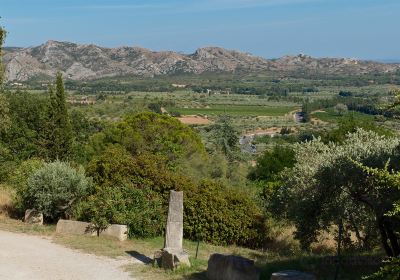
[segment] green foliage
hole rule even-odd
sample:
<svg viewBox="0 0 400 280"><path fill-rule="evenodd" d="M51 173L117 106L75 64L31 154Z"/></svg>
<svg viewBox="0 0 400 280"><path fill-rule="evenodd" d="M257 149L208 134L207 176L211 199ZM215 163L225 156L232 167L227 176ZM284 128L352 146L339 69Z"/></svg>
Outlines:
<svg viewBox="0 0 400 280"><path fill-rule="evenodd" d="M73 139L71 122L68 113L66 101L66 96L63 82L61 73L58 73L56 79L56 84L55 93L53 86L49 86L49 93L50 97L49 108L49 120L48 124L47 131L49 137L48 142L48 148L49 152L48 157L51 159L57 159L64 160L70 157L72 141Z"/></svg>
<svg viewBox="0 0 400 280"><path fill-rule="evenodd" d="M6 98L3 94L0 93L0 135L9 129L11 125L11 121L9 111L9 106L8 102Z"/></svg>
<svg viewBox="0 0 400 280"><path fill-rule="evenodd" d="M47 130L45 129L47 121L47 100L41 96L25 92L14 92L16 93L6 95L9 106L9 112L11 125L7 131L3 133L1 139L7 147L13 160L25 160L34 157L46 157L47 152L46 148Z"/></svg>
<svg viewBox="0 0 400 280"><path fill-rule="evenodd" d="M21 216L27 208L30 203L30 196L28 190L28 179L38 170L42 168L45 164L44 160L38 159L28 159L30 160L23 161L11 174L9 179L7 183L15 189L16 193L13 203L16 210Z"/></svg>
<svg viewBox="0 0 400 280"><path fill-rule="evenodd" d="M28 179L26 189L25 188L26 194L20 194L20 196L26 196L24 208L34 208L42 212L45 218L49 220L53 220L70 215L74 206L78 203L81 198L85 196L92 186L91 180L84 175L83 167L77 170L73 168L67 163L56 161L57 162L47 163L41 168L35 171Z"/></svg>
<svg viewBox="0 0 400 280"><path fill-rule="evenodd" d="M77 110L72 110L70 114L70 118L72 127L73 141L71 149L71 158L75 162L82 164L86 164L90 159L90 152L87 148L91 138L98 130L102 129L102 124L97 121L88 119L87 115Z"/></svg>
<svg viewBox="0 0 400 280"><path fill-rule="evenodd" d="M238 132L234 128L232 124L232 120L227 116L221 116L215 124L210 127L213 140L217 150L222 151L228 159L233 160L239 150L239 141Z"/></svg>
<svg viewBox="0 0 400 280"><path fill-rule="evenodd" d="M171 190L183 190L185 195L184 205L185 205L184 233L187 238L196 239L198 233L204 234L204 240L219 244L247 244L251 246L260 246L262 238L262 216L259 209L249 196L214 182L205 182L197 186L191 180L168 169L165 158L150 154L144 154L133 156L122 147L116 145L107 147L103 154L93 159L89 165L87 170L98 186L86 202L81 203L79 218L92 221L100 228L111 222L128 224L131 236L142 237L155 236L161 234L164 227L169 194Z"/></svg>
<svg viewBox="0 0 400 280"><path fill-rule="evenodd" d="M146 153L139 155L133 156L122 147L116 145L108 147L100 156L94 158L89 164L87 168L88 175L92 177L97 185L112 187L119 184L124 185L130 185L134 188L143 189L149 189L163 195L168 198L170 190L181 190L186 185L191 184L190 180L170 170L167 166L165 158L163 157Z"/></svg>
<svg viewBox="0 0 400 280"><path fill-rule="evenodd" d="M281 172L286 168L291 168L295 163L295 153L291 147L280 146L276 145L272 150L267 150L257 159L257 163L255 167L249 172L248 178L252 180L256 180L273 181L277 179L277 175Z"/></svg>
<svg viewBox="0 0 400 280"><path fill-rule="evenodd" d="M336 106L335 104L334 110L337 114L341 116L345 114L346 112L347 114L348 108L345 104L339 103Z"/></svg>
<svg viewBox="0 0 400 280"><path fill-rule="evenodd" d="M366 131L371 131L375 132L380 135L387 136L393 136L392 132L384 127L375 125L372 121L360 120L355 118L351 113L349 116L343 117L339 120L339 127L328 132L323 135L322 136L323 141L327 143L331 141L340 143L345 140L348 133L354 133L360 128Z"/></svg>
<svg viewBox="0 0 400 280"><path fill-rule="evenodd" d="M155 113L159 114L163 114L162 113L161 105L158 103L151 103L149 104L148 105L148 109Z"/></svg>
<svg viewBox="0 0 400 280"><path fill-rule="evenodd" d="M386 212L393 208L393 204L400 196L400 192L391 188L386 184L371 183L369 175L353 162L356 161L374 168L383 168L390 157L390 168L398 168L400 157L398 152L399 140L395 138L386 138L375 133L359 130L352 134L349 134L342 144L329 143L325 145L320 139L296 145L296 163L293 168L286 173L283 182L286 182L280 189L277 196L286 200L282 209L295 223L297 230L296 234L302 243L303 247L307 248L311 242L315 242L318 231L326 229L331 225L343 220L345 225L345 232L356 231L358 240L358 246L368 249L371 242L379 231L383 247L387 249L385 242L386 238L382 233L392 234L397 222L384 216ZM391 253L387 250L388 256Z"/></svg>
<svg viewBox="0 0 400 280"><path fill-rule="evenodd" d="M109 223L122 223L128 225L130 235L138 237L150 237L162 234L165 223L165 212L167 208L167 201L170 190L180 190L192 183L187 179L169 170L166 165L165 159L159 156L148 154L142 154L134 157L121 146L109 146L101 155L93 159L88 166L88 174L93 176L95 182L98 186L92 194L79 208L84 209L79 211L77 215L81 219L89 220L96 224L99 228L103 227Z"/></svg>
<svg viewBox="0 0 400 280"><path fill-rule="evenodd" d="M184 235L193 240L200 238L204 241L216 244L234 244L255 247L261 246L263 241L263 236L265 232L262 213L259 208L249 196L236 190L230 189L220 183L213 181L204 181L197 188L185 189L184 218Z"/></svg>
<svg viewBox="0 0 400 280"><path fill-rule="evenodd" d="M143 153L151 153L165 157L169 163L173 164L182 159L189 158L195 154L204 154L204 147L199 136L193 130L176 119L171 117L150 112L146 112L134 115L127 115L122 121L112 125L104 131L95 136L93 140L100 142L104 148L107 144L118 144L123 146L133 155L139 155ZM93 145L98 146L98 143L93 143Z"/></svg>
<svg viewBox="0 0 400 280"><path fill-rule="evenodd" d="M382 268L377 272L372 275L365 277L363 277L363 279L368 280L389 280L400 279L400 258L398 257L396 258L391 258L388 260L384 261L384 264Z"/></svg>
<svg viewBox="0 0 400 280"><path fill-rule="evenodd" d="M303 103L302 108L300 114L302 118L302 122L306 122L304 123L310 122L311 118L311 112L312 110L309 102L307 99L307 101Z"/></svg>
<svg viewBox="0 0 400 280"><path fill-rule="evenodd" d="M166 219L165 212L163 208L163 202L160 195L153 191L146 189L139 189L135 188L131 185L116 185L113 187L101 186L96 188L95 193L89 197L78 206L75 215L80 219L87 220L94 224L96 228L100 231L112 223L119 224L127 224L130 237L153 237L162 235Z"/></svg>
<svg viewBox="0 0 400 280"><path fill-rule="evenodd" d="M3 82L4 70L2 62L2 49L3 45L6 35L6 31L0 25L0 87L1 87Z"/></svg>

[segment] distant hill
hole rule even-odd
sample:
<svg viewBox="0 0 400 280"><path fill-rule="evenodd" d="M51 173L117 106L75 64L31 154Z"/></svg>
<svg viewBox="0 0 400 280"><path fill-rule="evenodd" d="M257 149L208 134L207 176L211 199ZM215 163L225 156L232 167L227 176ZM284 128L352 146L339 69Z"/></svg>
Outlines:
<svg viewBox="0 0 400 280"><path fill-rule="evenodd" d="M269 60L246 53L215 47L198 48L195 53L187 55L169 51L154 52L140 47L129 47L107 48L94 45L81 45L68 42L49 41L39 46L26 48L6 48L4 59L6 67L6 76L8 81L25 81L37 77L54 77L57 71L61 71L65 77L74 80L87 80L118 76L151 76L185 73L200 74L206 72L250 72L267 71L290 72L309 72L317 74L346 74L357 75L369 73L388 73L400 70L400 64L388 64L376 62L339 58L314 58L305 55L287 56L277 59Z"/></svg>

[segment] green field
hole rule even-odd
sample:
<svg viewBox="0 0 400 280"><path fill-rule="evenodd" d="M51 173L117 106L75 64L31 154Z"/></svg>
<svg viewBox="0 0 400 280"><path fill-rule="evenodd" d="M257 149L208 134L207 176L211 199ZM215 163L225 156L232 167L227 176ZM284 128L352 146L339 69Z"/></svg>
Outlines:
<svg viewBox="0 0 400 280"><path fill-rule="evenodd" d="M216 105L214 106L210 106L206 108L184 108L170 107L166 109L170 112L178 112L183 115L220 115L243 116L283 116L296 109L295 107L272 107L266 106L230 105Z"/></svg>
<svg viewBox="0 0 400 280"><path fill-rule="evenodd" d="M325 122L336 122L340 120L343 116L347 116L352 115L355 119L363 121L372 121L374 120L374 116L354 111L350 111L343 115L340 115L335 112L333 108L328 108L330 109L323 110L326 112L316 112L312 114L312 116L321 120Z"/></svg>

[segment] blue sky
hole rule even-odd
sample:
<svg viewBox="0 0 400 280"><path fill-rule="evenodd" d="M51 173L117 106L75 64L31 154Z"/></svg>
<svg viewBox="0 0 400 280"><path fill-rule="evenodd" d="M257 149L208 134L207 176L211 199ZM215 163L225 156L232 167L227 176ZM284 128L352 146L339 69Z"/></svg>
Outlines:
<svg viewBox="0 0 400 280"><path fill-rule="evenodd" d="M9 30L6 46L29 46L38 45L50 39L83 43L92 43L108 47L121 46L140 46L156 50L173 50L191 54L196 48L206 46L219 46L230 49L237 49L268 58L278 57L283 55L303 53L320 57L349 57L375 59L400 58L400 0L0 0L0 24Z"/></svg>

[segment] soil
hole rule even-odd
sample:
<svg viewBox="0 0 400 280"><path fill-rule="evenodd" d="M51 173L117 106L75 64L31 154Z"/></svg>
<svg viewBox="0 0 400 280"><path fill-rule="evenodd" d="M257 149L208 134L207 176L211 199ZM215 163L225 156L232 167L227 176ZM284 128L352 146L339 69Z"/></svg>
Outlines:
<svg viewBox="0 0 400 280"><path fill-rule="evenodd" d="M182 123L190 125L190 124L197 125L207 125L211 123L212 122L208 119L204 117L192 115L186 115L188 116L183 116L178 118Z"/></svg>

